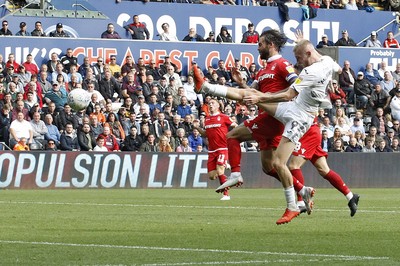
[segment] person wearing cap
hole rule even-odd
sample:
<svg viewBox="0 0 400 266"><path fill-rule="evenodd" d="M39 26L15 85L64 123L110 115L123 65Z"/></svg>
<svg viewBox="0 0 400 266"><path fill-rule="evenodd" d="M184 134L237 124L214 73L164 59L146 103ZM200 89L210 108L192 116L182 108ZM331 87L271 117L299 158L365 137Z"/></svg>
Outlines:
<svg viewBox="0 0 400 266"><path fill-rule="evenodd" d="M353 39L349 37L348 31L346 30L342 30L342 36L335 44L335 46L357 46L357 45Z"/></svg>
<svg viewBox="0 0 400 266"><path fill-rule="evenodd" d="M134 15L133 18L133 23L129 24L123 27L131 34L131 37L132 39L143 40L147 39L148 41L150 38L150 34L145 24L140 22L139 20L139 16L138 15Z"/></svg>
<svg viewBox="0 0 400 266"><path fill-rule="evenodd" d="M0 30L0 35L8 36L12 36L13 35L11 31L10 31L8 27L9 27L8 21L7 20L3 20L2 23L2 28Z"/></svg>
<svg viewBox="0 0 400 266"><path fill-rule="evenodd" d="M186 35L182 41L199 42L203 42L205 41L203 37L201 35L197 34L195 29L194 28L190 28L189 31L188 35Z"/></svg>
<svg viewBox="0 0 400 266"><path fill-rule="evenodd" d="M340 87L337 80L332 80L332 81L329 87L328 92L330 98L333 104L337 99L338 99L342 101L343 105L347 103L346 99L346 95L345 93Z"/></svg>
<svg viewBox="0 0 400 266"><path fill-rule="evenodd" d="M394 38L394 35L392 31L390 31L387 33L387 37L384 42L383 45L384 48L400 48L399 42Z"/></svg>
<svg viewBox="0 0 400 266"><path fill-rule="evenodd" d="M364 73L360 70L357 74L357 78L354 84L355 103L356 108L361 108L365 110L367 107L368 101L371 96L371 94L373 89L373 85L369 80L364 77Z"/></svg>
<svg viewBox="0 0 400 266"><path fill-rule="evenodd" d="M334 43L327 38L329 37L325 34L323 34L321 40L316 46L316 48L320 48L334 46Z"/></svg>
<svg viewBox="0 0 400 266"><path fill-rule="evenodd" d="M242 38L241 43L258 43L259 39L259 34L256 30L255 32L255 27L253 23L249 23L248 26L248 30L244 33L243 34Z"/></svg>
<svg viewBox="0 0 400 266"><path fill-rule="evenodd" d="M377 39L377 35L376 31L372 31L370 35L370 37L366 42L364 47L382 47L382 45L379 39Z"/></svg>
<svg viewBox="0 0 400 266"><path fill-rule="evenodd" d="M177 42L179 41L177 37L173 34L170 32L170 28L169 24L165 22L165 23L162 24L161 27L163 31L163 32L159 34L159 36L160 40L164 41L168 41Z"/></svg>
<svg viewBox="0 0 400 266"><path fill-rule="evenodd" d="M222 26L220 30L220 32L216 38L216 42L223 43L221 42L232 43L232 41L233 43L231 34L228 32L227 27L223 26Z"/></svg>
<svg viewBox="0 0 400 266"><path fill-rule="evenodd" d="M66 38L70 37L63 29L63 24L61 23L57 23L56 28L56 30L52 32L50 32L49 37L66 37Z"/></svg>
<svg viewBox="0 0 400 266"><path fill-rule="evenodd" d="M216 42L215 35L214 31L211 31L209 34L209 35L206 39L205 41L208 42Z"/></svg>
<svg viewBox="0 0 400 266"><path fill-rule="evenodd" d="M25 22L21 22L20 25L20 30L14 35L17 36L31 36L31 34L26 30L27 28L27 26Z"/></svg>

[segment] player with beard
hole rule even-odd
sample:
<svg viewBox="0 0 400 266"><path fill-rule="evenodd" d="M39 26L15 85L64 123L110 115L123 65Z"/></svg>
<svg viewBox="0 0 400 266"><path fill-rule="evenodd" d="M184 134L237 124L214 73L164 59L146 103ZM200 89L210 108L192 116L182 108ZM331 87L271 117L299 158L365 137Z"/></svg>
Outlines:
<svg viewBox="0 0 400 266"><path fill-rule="evenodd" d="M211 99L208 104L209 106L209 111L210 115L205 118L205 130L201 129L200 127L196 127L202 135L207 136L208 140L208 156L209 154L207 165L209 178L212 180L216 179L218 177L221 185L226 182L227 178L225 174L225 170L228 159L228 150L226 134L228 133L230 127L235 127L238 125L236 123L231 121L228 115L220 113L220 106L219 102L215 99ZM224 189L222 200L230 200L229 191Z"/></svg>
<svg viewBox="0 0 400 266"><path fill-rule="evenodd" d="M265 112L260 112L255 119L245 122L234 129L227 134L228 140L229 161L231 166L232 173L228 180L224 184L217 188L216 192L221 192L230 187L241 184L243 180L240 170L241 151L240 146L240 142L252 140L256 140L259 144L263 171L267 174L272 176L280 180L272 164L272 160L275 155L275 151L281 139L284 127L283 124ZM260 59L266 60L267 64L265 68L259 71L253 84L252 88L258 89L261 93L275 93L284 90L288 87L296 80L297 76L292 66L280 53L285 44L287 39L285 35L276 30L269 30L262 33L259 39L258 51L260 55ZM205 88L207 93L225 97L236 100L242 100L250 91L236 88L229 88L229 91L226 86L214 85L209 88ZM300 193L304 198L304 202L308 213L311 213L312 201L312 197L315 192L313 188L305 187ZM196 82L196 89L200 91L199 82ZM194 73L200 73L195 69Z"/></svg>

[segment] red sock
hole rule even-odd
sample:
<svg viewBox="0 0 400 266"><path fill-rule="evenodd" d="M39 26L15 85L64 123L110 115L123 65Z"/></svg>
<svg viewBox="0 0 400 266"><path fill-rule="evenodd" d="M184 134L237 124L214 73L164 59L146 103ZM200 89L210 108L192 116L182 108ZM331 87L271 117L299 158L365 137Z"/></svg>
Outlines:
<svg viewBox="0 0 400 266"><path fill-rule="evenodd" d="M228 150L229 162L231 166L231 172L240 172L241 168L240 170L241 152L240 141L234 138L228 138L227 140L228 146Z"/></svg>
<svg viewBox="0 0 400 266"><path fill-rule="evenodd" d="M344 182L339 174L338 174L332 170L330 170L327 175L323 176L325 179L329 181L332 185L333 186L344 195L346 196L347 194L351 192L350 190Z"/></svg>
<svg viewBox="0 0 400 266"><path fill-rule="evenodd" d="M275 178L279 181L280 181L280 179L275 169L273 169L267 173L269 175Z"/></svg>
<svg viewBox="0 0 400 266"><path fill-rule="evenodd" d="M221 185L227 181L227 176L223 174L223 175L218 176L219 180L219 181ZM225 190L223 193L223 195L229 195L229 190Z"/></svg>
<svg viewBox="0 0 400 266"><path fill-rule="evenodd" d="M304 184L304 177L302 173L301 169L293 169L289 171L291 172L293 179L293 185L295 189L296 192L298 192L304 187L303 182ZM302 201L302 197L297 193L298 197L298 201Z"/></svg>

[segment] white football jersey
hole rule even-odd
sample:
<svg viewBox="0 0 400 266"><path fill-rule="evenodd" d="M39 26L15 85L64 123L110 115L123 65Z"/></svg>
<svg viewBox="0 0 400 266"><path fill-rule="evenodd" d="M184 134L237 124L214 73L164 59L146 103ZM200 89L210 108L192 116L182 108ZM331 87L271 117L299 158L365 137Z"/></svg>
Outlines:
<svg viewBox="0 0 400 266"><path fill-rule="evenodd" d="M331 103L326 91L327 86L332 78L332 74L339 71L340 67L331 57L327 56L322 56L320 60L305 68L301 72L298 79L290 86L299 93L295 101L298 106L302 109L308 112L317 112L319 108L331 108Z"/></svg>

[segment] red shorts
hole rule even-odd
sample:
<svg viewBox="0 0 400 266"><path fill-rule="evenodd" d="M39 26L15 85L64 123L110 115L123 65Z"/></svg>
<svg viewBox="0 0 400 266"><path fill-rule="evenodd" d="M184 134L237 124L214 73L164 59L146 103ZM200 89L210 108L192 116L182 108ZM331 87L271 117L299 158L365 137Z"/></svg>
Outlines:
<svg viewBox="0 0 400 266"><path fill-rule="evenodd" d="M284 125L273 117L269 115L265 112L259 114L255 119L251 120L246 120L243 125L246 126L252 134L254 140L258 142L260 150L268 150L274 148L278 146L281 139L284 128Z"/></svg>
<svg viewBox="0 0 400 266"><path fill-rule="evenodd" d="M228 150L219 150L217 151L208 153L209 158L208 156L207 166L208 172L210 172L214 170L216 170L217 165L221 165L225 166L227 164L228 158Z"/></svg>
<svg viewBox="0 0 400 266"><path fill-rule="evenodd" d="M302 138L300 138L298 146L296 146L295 150L292 154L295 156L299 156L305 158L303 159L309 160L313 163L315 163L315 161L321 157L328 157L328 154L323 150L322 149L321 145L322 137L320 131L320 129L318 125L312 125L308 131L304 134Z"/></svg>

